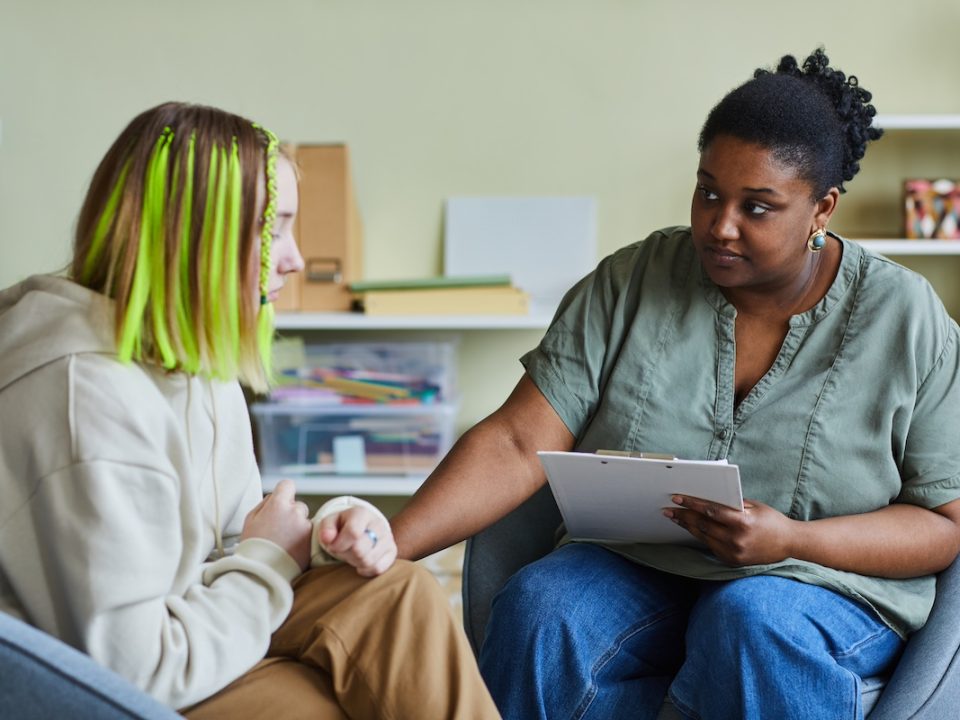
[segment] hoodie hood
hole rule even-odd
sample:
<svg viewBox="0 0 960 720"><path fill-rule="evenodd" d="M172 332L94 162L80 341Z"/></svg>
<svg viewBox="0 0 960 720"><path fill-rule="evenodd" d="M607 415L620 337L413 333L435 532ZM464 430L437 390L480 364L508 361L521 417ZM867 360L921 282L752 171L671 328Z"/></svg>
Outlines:
<svg viewBox="0 0 960 720"><path fill-rule="evenodd" d="M112 300L65 278L48 275L37 275L0 292L0 391L36 369L66 356L82 353L116 354L114 323L114 304Z"/></svg>

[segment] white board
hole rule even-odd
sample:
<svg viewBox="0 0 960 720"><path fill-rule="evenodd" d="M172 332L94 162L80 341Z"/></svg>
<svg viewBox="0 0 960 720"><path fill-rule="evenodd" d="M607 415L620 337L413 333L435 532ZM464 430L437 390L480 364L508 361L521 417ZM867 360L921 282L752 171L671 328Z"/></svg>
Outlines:
<svg viewBox="0 0 960 720"><path fill-rule="evenodd" d="M584 196L546 196L542 197L452 197L445 202L444 274L450 276L509 273L514 285L530 294L532 306L542 311L555 309L564 293L586 274L593 270L597 261L596 222L596 198Z"/></svg>

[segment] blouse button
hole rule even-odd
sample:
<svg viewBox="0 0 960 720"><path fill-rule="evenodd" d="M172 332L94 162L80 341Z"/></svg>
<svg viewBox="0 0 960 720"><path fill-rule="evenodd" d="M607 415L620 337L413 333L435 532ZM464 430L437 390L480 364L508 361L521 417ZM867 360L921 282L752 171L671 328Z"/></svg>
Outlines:
<svg viewBox="0 0 960 720"><path fill-rule="evenodd" d="M719 434L719 438L724 441L727 437L729 433L728 432L728 427L724 427L720 429Z"/></svg>

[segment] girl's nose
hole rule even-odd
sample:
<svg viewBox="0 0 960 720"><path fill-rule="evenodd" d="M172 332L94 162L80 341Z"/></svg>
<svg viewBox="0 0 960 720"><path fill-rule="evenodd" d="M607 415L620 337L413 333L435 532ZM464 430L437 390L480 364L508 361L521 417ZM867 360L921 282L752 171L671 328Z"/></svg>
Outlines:
<svg viewBox="0 0 960 720"><path fill-rule="evenodd" d="M302 271L306 265L300 252L299 247L294 238L291 237L283 242L283 250L278 263L278 271L282 274Z"/></svg>

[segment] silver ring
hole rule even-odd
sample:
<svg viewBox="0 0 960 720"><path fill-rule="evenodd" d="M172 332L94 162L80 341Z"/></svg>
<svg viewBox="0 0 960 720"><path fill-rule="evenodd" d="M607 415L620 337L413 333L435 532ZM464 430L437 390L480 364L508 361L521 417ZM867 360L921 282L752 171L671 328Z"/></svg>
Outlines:
<svg viewBox="0 0 960 720"><path fill-rule="evenodd" d="M378 542L378 536L373 530L369 528L365 528L364 532L372 542L372 547L376 546Z"/></svg>

